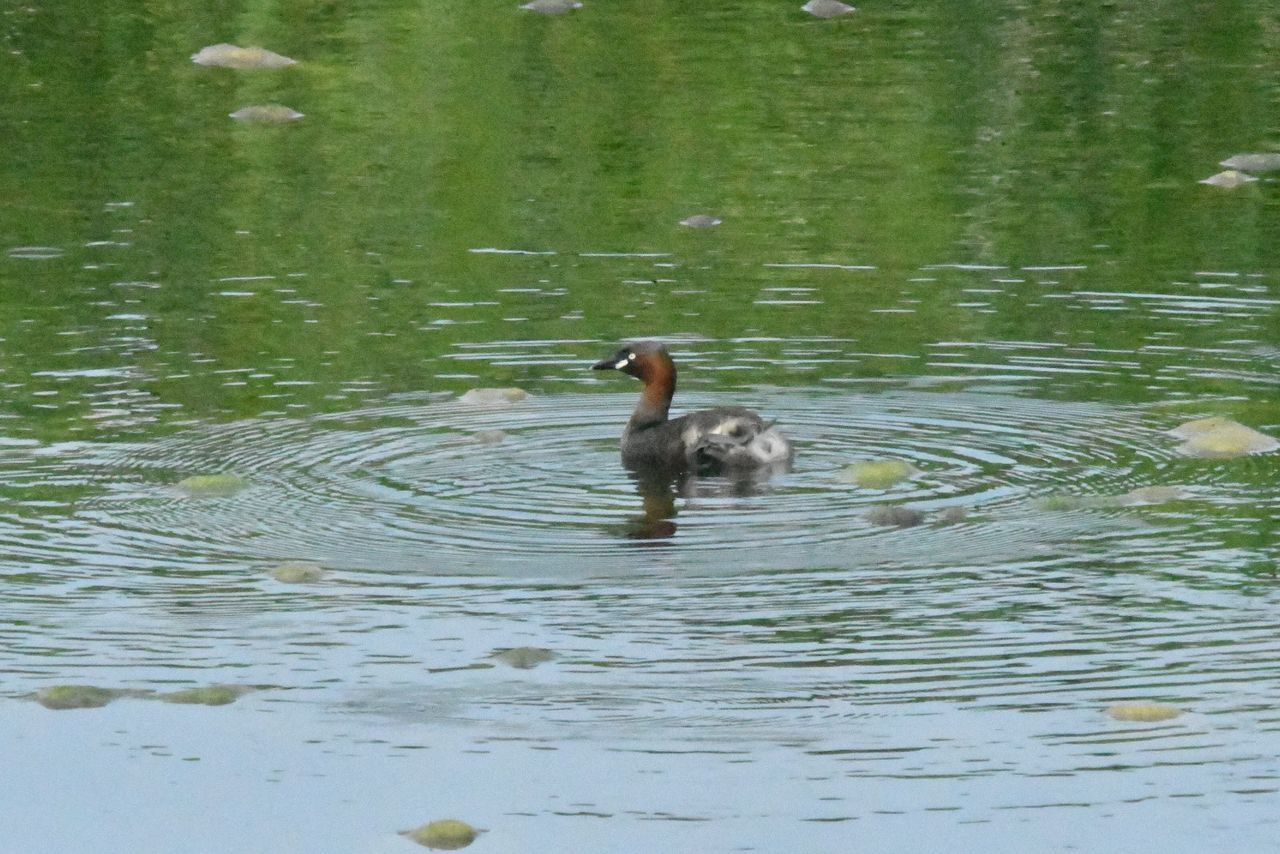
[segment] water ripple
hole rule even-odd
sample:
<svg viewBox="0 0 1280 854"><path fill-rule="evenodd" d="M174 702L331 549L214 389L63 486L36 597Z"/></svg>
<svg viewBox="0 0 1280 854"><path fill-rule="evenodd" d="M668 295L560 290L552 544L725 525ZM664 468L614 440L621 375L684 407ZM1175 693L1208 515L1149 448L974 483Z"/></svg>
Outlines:
<svg viewBox="0 0 1280 854"><path fill-rule="evenodd" d="M456 400L403 403L308 419L267 418L221 425L132 446L79 444L26 461L9 488L21 491L25 485L76 510L65 520L31 512L2 534L11 548L49 560L60 549L81 560L88 540L102 564L189 561L196 564L306 558L349 569L436 574L590 575L661 566L712 572L850 565L953 564L993 558L1033 558L1050 544L1074 554L1125 537L1128 551L1168 548L1155 521L1125 513L1046 511L1036 500L1054 494L1120 494L1140 486L1213 481L1210 472L1181 468L1162 423L1113 407L1040 401L998 394L915 391L755 391L751 399L793 437L799 449L795 470L748 489L712 477L667 495L640 495L617 461L617 437L633 396L575 394L534 397L516 405L479 406ZM920 471L919 476L884 491L842 483L837 474L851 461L902 459ZM250 484L236 495L199 498L185 495L173 485L189 475L234 472ZM907 505L923 514L924 524L906 530L874 523L872 506ZM636 539L637 520L654 517L654 503L665 504L663 538ZM693 394L682 401L692 408L726 403L718 396ZM6 453L27 459L31 453L18 447Z"/></svg>

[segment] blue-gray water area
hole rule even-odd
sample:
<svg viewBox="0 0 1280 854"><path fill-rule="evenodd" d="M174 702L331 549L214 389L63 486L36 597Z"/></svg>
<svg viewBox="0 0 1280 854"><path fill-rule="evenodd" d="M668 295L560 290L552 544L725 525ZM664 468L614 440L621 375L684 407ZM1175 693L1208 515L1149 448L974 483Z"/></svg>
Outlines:
<svg viewBox="0 0 1280 854"><path fill-rule="evenodd" d="M450 817L480 828L473 852L1280 851L1280 603L1275 528L1280 512L1280 206L1274 173L1244 174L1235 188L1202 183L1229 155L1280 149L1280 13L1268 4L1175 8L882 3L824 21L790 3L646 4L601 0L555 16L487 2L226 5L200 11L109 2L87 13L65 3L0 12L0 717L0 851L378 854L422 850L398 832ZM673 412L745 404L779 427L797 449L790 469L756 477L644 477L623 468L617 445L640 385L590 366L629 339L663 340L680 368ZM190 57L219 42L266 47L298 62L271 68L211 67Z"/></svg>

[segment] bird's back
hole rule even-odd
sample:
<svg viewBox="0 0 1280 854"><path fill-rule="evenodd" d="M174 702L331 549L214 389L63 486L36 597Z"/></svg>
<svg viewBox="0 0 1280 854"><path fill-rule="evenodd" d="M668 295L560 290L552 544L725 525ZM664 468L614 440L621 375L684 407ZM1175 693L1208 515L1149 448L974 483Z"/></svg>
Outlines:
<svg viewBox="0 0 1280 854"><path fill-rule="evenodd" d="M691 467L705 473L728 469L745 469L784 464L792 457L792 448L788 440L756 413L741 407L722 407L693 413L671 420L640 428L628 428L623 437L622 452L624 462L631 466L659 465L670 467Z"/></svg>

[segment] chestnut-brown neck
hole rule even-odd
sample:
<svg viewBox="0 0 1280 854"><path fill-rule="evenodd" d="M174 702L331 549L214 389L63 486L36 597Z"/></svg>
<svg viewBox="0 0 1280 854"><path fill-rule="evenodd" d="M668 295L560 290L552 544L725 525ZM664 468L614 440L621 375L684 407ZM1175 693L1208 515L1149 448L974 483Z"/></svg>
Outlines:
<svg viewBox="0 0 1280 854"><path fill-rule="evenodd" d="M676 367L666 352L642 354L636 361L636 374L645 384L629 425L634 429L661 423L666 421L676 385Z"/></svg>

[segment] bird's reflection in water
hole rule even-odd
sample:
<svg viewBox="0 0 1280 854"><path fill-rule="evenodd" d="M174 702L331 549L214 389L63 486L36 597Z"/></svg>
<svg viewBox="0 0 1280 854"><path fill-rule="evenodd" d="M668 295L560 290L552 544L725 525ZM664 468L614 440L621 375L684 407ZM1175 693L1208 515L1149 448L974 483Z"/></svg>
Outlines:
<svg viewBox="0 0 1280 854"><path fill-rule="evenodd" d="M628 519L623 530L624 537L641 544L670 539L675 536L678 526L674 520L677 514L676 498L711 497L748 497L760 494L770 477L789 468L784 463L777 466L704 475L686 471L671 471L659 469L630 470L629 474L636 486L636 492L641 498L641 513Z"/></svg>
<svg viewBox="0 0 1280 854"><path fill-rule="evenodd" d="M677 528L674 518L677 514L675 499L685 475L659 470L629 471L642 502L642 511L640 515L631 517L626 521L623 535L627 538L641 543L669 539L675 535Z"/></svg>

